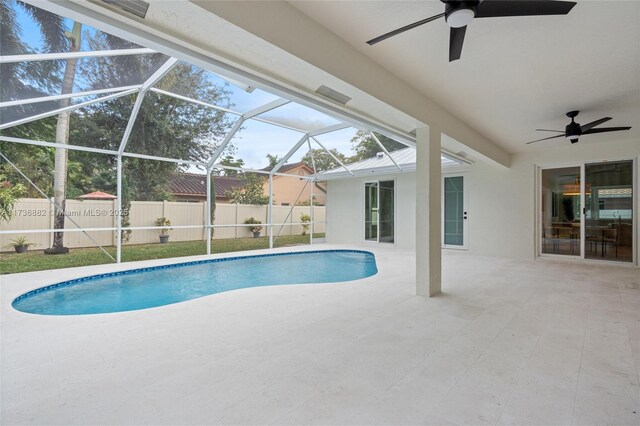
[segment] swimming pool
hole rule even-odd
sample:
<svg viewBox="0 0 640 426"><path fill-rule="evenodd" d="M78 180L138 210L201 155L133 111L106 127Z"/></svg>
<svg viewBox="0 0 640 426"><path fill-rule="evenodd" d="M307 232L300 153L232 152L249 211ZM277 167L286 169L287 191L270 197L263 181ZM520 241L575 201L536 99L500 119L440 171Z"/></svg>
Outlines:
<svg viewBox="0 0 640 426"><path fill-rule="evenodd" d="M54 284L25 293L14 300L11 306L22 312L47 315L70 315L108 313L143 309L181 302L217 293L251 287L292 284L327 283L356 280L376 274L377 269L374 255L370 252L354 250L323 250L290 253L259 255L203 260L123 271L90 276Z"/></svg>

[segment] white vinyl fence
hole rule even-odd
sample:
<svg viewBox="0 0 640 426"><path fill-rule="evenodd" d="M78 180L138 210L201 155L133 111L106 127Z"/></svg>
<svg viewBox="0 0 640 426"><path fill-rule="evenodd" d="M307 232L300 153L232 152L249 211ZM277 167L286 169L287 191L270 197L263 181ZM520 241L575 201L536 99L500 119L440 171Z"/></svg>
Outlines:
<svg viewBox="0 0 640 426"><path fill-rule="evenodd" d="M167 217L173 226L206 225L205 203L173 202L132 201L129 217L131 227L155 226L155 220L159 217ZM116 201L86 200L67 200L65 229L72 230L77 229L69 217L84 229L117 227L117 212ZM11 221L0 223L0 227L3 231L16 230L53 230L54 208L47 199L22 199L14 205L14 215ZM266 224L268 206L228 204L216 204L214 226L244 224L245 219L252 217ZM34 249L43 249L51 246L53 233L49 232L0 234L0 251L8 250L7 245L12 239L25 235L29 241L35 244ZM310 206L294 206L279 206L273 205L272 212L274 224L289 223L299 223L301 214L310 214ZM175 228L170 233L170 241L183 241L206 240L206 228ZM246 238L252 236L250 228L245 226L239 227L214 227L214 239L235 238ZM159 230L132 230L128 244L158 243ZM65 246L72 248L79 247L91 247L96 245L82 232L66 232L64 238ZM100 245L111 246L116 244L116 231L88 231L87 233ZM325 207L315 206L314 211L314 233L325 233ZM274 225L274 235L301 235L303 230L301 225ZM263 226L262 236L267 236L267 227Z"/></svg>

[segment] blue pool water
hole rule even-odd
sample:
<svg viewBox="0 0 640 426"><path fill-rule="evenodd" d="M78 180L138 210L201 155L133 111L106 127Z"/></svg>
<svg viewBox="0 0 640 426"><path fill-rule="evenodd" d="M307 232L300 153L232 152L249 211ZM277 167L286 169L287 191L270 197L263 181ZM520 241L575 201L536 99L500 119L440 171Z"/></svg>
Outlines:
<svg viewBox="0 0 640 426"><path fill-rule="evenodd" d="M143 309L176 303L226 291L244 288L275 285L314 283L328 283L354 280L377 274L377 268L373 254L364 251L344 250L328 250L305 252L262 255L206 260L154 267L97 275L59 283L31 291L16 298L12 304L15 309L28 313L52 315L68 315L108 313Z"/></svg>

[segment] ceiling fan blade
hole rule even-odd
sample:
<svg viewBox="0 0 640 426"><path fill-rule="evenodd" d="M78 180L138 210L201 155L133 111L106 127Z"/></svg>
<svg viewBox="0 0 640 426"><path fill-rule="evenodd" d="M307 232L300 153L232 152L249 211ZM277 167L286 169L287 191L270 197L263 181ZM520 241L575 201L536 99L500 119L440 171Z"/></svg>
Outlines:
<svg viewBox="0 0 640 426"><path fill-rule="evenodd" d="M534 129L537 131L555 132L559 133L563 133L566 131L559 130L543 129Z"/></svg>
<svg viewBox="0 0 640 426"><path fill-rule="evenodd" d="M557 138L564 137L564 131L563 134L549 137L532 141L526 143L526 144L530 144L533 143L547 140Z"/></svg>
<svg viewBox="0 0 640 426"><path fill-rule="evenodd" d="M367 41L367 44L373 45L394 36L427 23L433 21L442 17L444 17L445 13L442 13L413 23L397 29Z"/></svg>
<svg viewBox="0 0 640 426"><path fill-rule="evenodd" d="M632 128L630 127L610 127L606 128L602 128L592 129L586 131L581 134L583 135L588 134L603 133L610 132L628 130Z"/></svg>
<svg viewBox="0 0 640 426"><path fill-rule="evenodd" d="M586 124L581 126L581 130L583 133L588 130L603 123L612 119L611 117L605 117L600 119Z"/></svg>
<svg viewBox="0 0 640 426"><path fill-rule="evenodd" d="M576 2L568 1L532 0L483 0L477 7L476 18L497 17L522 16L551 15L566 15L575 6Z"/></svg>
<svg viewBox="0 0 640 426"><path fill-rule="evenodd" d="M450 35L449 58L449 62L451 62L460 59L464 41L467 26L457 28L451 27L450 30Z"/></svg>

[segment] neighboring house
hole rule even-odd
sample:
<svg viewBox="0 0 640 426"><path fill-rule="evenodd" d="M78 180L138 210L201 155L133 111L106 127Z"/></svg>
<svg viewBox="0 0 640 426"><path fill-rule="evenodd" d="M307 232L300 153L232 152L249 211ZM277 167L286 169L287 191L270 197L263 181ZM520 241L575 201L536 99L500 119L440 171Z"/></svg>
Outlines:
<svg viewBox="0 0 640 426"><path fill-rule="evenodd" d="M312 185L313 185L314 200L320 205L325 205L326 201L326 184L315 182L317 183L309 182L305 188L306 180L283 176L274 175L273 180L273 195L276 205L294 205L301 202L308 202L310 198ZM296 162L298 163L287 164L283 165L277 172L301 176L306 176L313 175L313 170L305 162ZM269 193L269 183L267 178L263 185L265 195ZM261 169L265 171L271 171L272 166Z"/></svg>
<svg viewBox="0 0 640 426"><path fill-rule="evenodd" d="M168 183L169 191L176 201L191 202L206 202L206 175L193 173L176 173L170 178ZM215 193L215 201L221 203L230 203L228 192L233 189L244 185L244 180L242 177L228 176L212 176L214 181Z"/></svg>

